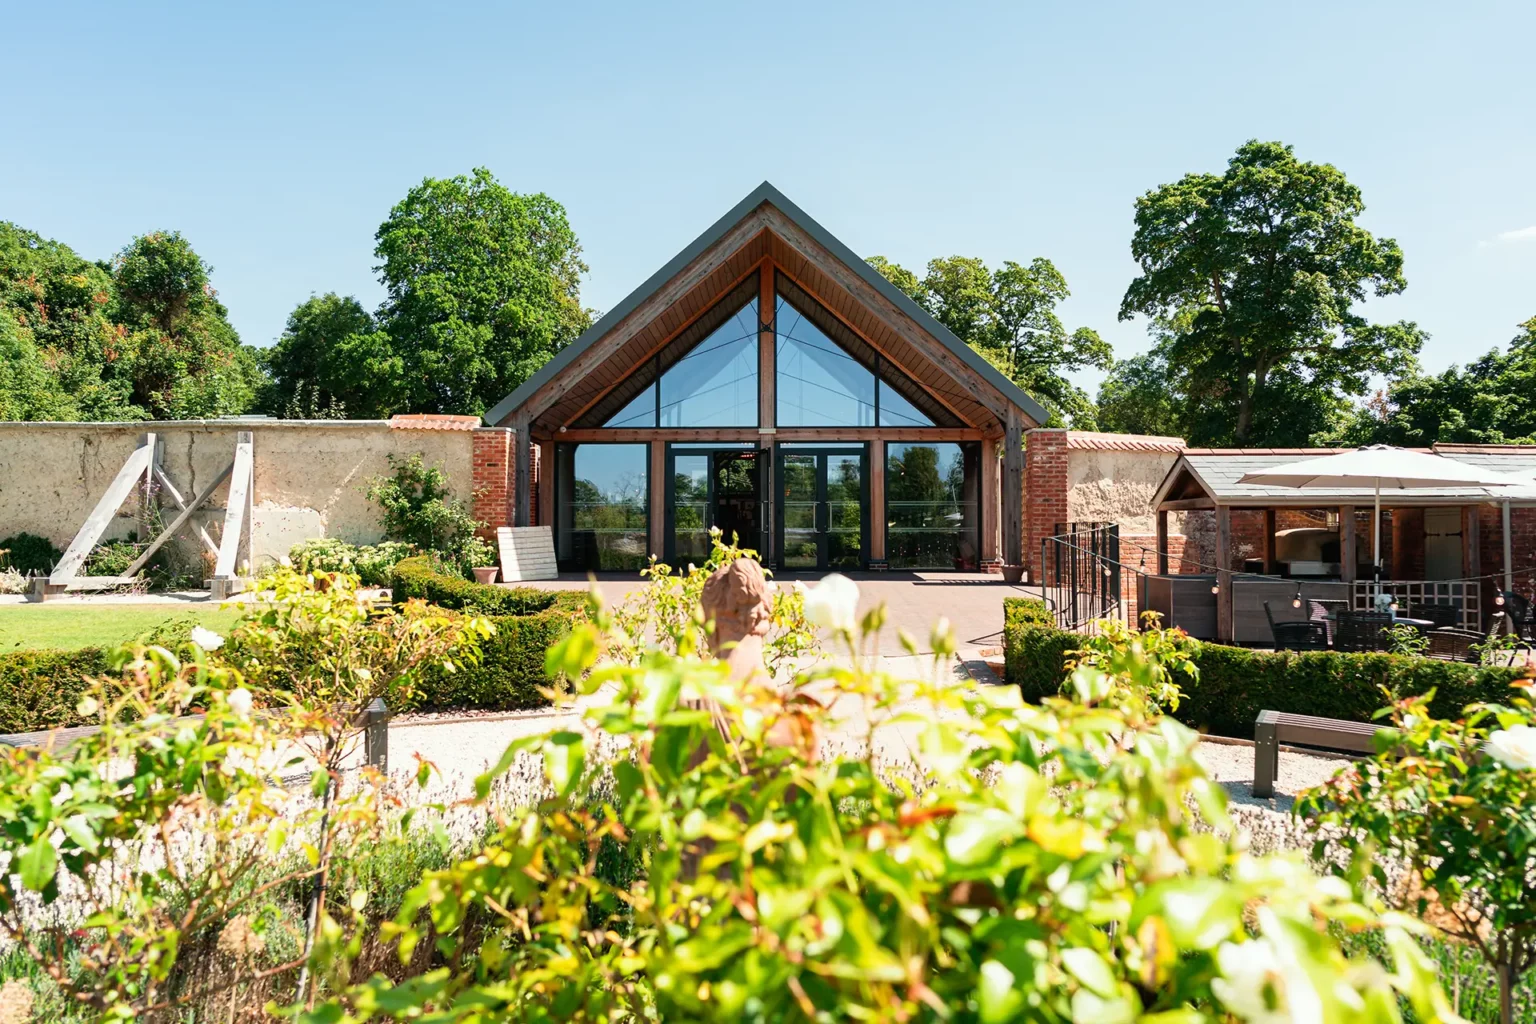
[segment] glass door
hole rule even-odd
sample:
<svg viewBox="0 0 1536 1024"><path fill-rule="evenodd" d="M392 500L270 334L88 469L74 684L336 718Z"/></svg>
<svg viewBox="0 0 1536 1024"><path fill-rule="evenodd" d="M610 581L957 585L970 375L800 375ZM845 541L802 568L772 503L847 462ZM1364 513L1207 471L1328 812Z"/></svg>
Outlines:
<svg viewBox="0 0 1536 1024"><path fill-rule="evenodd" d="M769 453L753 448L715 448L704 446L668 445L665 460L665 561L676 567L707 562L711 554L710 529L718 526L726 543L761 551L765 539L766 481L765 467Z"/></svg>
<svg viewBox="0 0 1536 1024"><path fill-rule="evenodd" d="M811 571L852 570L862 568L866 561L867 513L865 451L862 447L802 451L779 448L778 481L779 566L788 571Z"/></svg>

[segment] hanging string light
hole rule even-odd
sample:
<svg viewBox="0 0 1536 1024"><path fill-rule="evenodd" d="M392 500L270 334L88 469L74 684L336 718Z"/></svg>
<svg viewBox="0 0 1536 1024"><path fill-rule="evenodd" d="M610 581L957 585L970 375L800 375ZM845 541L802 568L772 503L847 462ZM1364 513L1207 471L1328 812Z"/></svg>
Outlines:
<svg viewBox="0 0 1536 1024"><path fill-rule="evenodd" d="M1295 594L1292 601L1292 607L1298 609L1302 607L1302 595L1300 586L1298 582Z"/></svg>

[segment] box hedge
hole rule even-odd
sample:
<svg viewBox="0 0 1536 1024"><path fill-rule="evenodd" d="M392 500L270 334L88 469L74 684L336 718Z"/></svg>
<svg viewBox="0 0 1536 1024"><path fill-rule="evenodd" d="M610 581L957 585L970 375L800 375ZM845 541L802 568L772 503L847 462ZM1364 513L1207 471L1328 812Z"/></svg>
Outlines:
<svg viewBox="0 0 1536 1024"><path fill-rule="evenodd" d="M392 600L398 604L417 597L445 609L477 613L491 620L496 634L482 643L479 663L450 672L435 666L419 673L413 695L396 710L440 710L470 708L503 711L544 707L549 701L538 691L550 682L544 671L546 650L570 631L572 622L583 613L585 592L544 590L530 587L515 588L481 584L436 572L427 556L406 559L395 566L391 578Z"/></svg>
<svg viewBox="0 0 1536 1024"><path fill-rule="evenodd" d="M71 650L19 650L0 654L0 733L18 733L89 724L78 715L77 706L87 687L86 679L108 673L108 651L97 646Z"/></svg>
<svg viewBox="0 0 1536 1024"><path fill-rule="evenodd" d="M1404 696L1436 690L1430 710L1439 717L1457 717L1468 703L1509 701L1511 683L1522 675L1518 670L1383 653L1268 651L1197 642L1194 660L1200 676L1196 682L1181 682L1184 696L1175 717L1191 726L1220 735L1251 738L1257 713L1270 710L1365 722L1386 703L1383 685ZM1081 646L1081 636L1057 629L1044 603L1030 599L1005 599L1004 641L1007 679L1031 702L1060 692L1069 653Z"/></svg>

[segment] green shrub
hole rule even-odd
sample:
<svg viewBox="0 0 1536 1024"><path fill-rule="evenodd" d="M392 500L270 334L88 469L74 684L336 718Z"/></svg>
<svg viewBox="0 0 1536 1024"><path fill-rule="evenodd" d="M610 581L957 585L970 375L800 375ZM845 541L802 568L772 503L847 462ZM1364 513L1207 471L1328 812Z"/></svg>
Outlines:
<svg viewBox="0 0 1536 1024"><path fill-rule="evenodd" d="M73 650L21 650L0 654L0 733L30 732L88 723L78 714L77 705L88 689L87 678L108 672L108 654L103 648L89 647Z"/></svg>
<svg viewBox="0 0 1536 1024"><path fill-rule="evenodd" d="M22 532L0 540L0 566L6 566L24 574L48 574L64 553L45 538L30 533Z"/></svg>
<svg viewBox="0 0 1536 1024"><path fill-rule="evenodd" d="M439 467L425 465L421 454L414 454L407 459L388 458L394 476L373 478L369 483L368 497L380 506L386 537L434 554L457 575L472 579L472 568L494 564L495 549L475 533L484 527L461 501L450 497L446 476Z"/></svg>
<svg viewBox="0 0 1536 1024"><path fill-rule="evenodd" d="M470 707L491 710L517 710L544 706L549 702L539 690L551 682L545 671L546 650L566 635L586 604L584 592L556 591L479 584L437 571L427 556L417 556L397 563L391 575L392 599L399 604L415 597L444 608L477 613L489 617L496 634L482 642L479 665L461 665L451 673L435 666L421 670L413 693L399 710L433 710Z"/></svg>
<svg viewBox="0 0 1536 1024"><path fill-rule="evenodd" d="M475 582L448 575L436 568L428 556L418 556L398 562L393 568L390 579L393 601L398 604L412 598L419 598L444 608L473 611L486 615L531 615L560 604L568 610L578 610L585 606L585 593L576 591L555 591L529 587L506 587Z"/></svg>
<svg viewBox="0 0 1536 1024"><path fill-rule="evenodd" d="M389 585L391 571L397 562L417 554L417 549L411 544L399 541L385 541L375 545L356 545L333 538L314 538L293 546L288 553L295 569L301 573L326 572L348 572L359 577L361 585L368 587L383 587Z"/></svg>
<svg viewBox="0 0 1536 1024"><path fill-rule="evenodd" d="M1482 666L1386 653L1370 653L1262 651L1197 641L1192 658L1199 676L1179 681L1184 695L1174 717L1189 725L1223 736L1251 737L1258 712L1268 710L1366 722L1388 702L1381 689L1385 686L1404 697L1436 690L1430 709L1438 717L1457 718L1468 703L1507 701L1510 683L1521 675L1511 668ZM1051 626L1034 624L1005 614L1004 642L1007 679L1032 703L1060 693L1068 654L1082 646L1083 637Z"/></svg>
<svg viewBox="0 0 1536 1024"><path fill-rule="evenodd" d="M1044 601L1034 598L1004 598L1005 624L1017 624L1056 627L1056 620L1048 605Z"/></svg>

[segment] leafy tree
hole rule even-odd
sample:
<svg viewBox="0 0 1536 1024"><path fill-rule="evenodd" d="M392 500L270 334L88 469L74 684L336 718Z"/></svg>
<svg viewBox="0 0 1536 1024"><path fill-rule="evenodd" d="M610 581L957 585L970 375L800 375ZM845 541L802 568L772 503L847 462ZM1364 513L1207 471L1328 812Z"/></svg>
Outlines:
<svg viewBox="0 0 1536 1024"><path fill-rule="evenodd" d="M1300 417L1332 416L1345 396L1363 393L1370 375L1403 373L1422 344L1423 334L1413 323L1373 325L1352 310L1368 294L1391 295L1404 289L1403 255L1395 240L1376 238L1354 221L1365 210L1361 194L1335 166L1300 161L1282 143L1250 141L1241 146L1223 174L1193 174L1148 192L1137 201L1132 251L1142 270L1126 292L1119 317L1145 314L1167 330L1160 347L1195 443L1276 444L1276 432L1314 431L1328 426L1327 418L1298 425Z"/></svg>
<svg viewBox="0 0 1536 1024"><path fill-rule="evenodd" d="M1520 325L1520 333L1512 340L1506 353L1495 349L1462 368L1454 365L1438 375L1407 374L1391 382L1386 392L1363 405L1330 439L1347 444L1386 443L1420 447L1439 442L1480 443L1536 443L1536 410L1529 398L1536 390L1536 316Z"/></svg>
<svg viewBox="0 0 1536 1024"><path fill-rule="evenodd" d="M376 235L378 270L388 296L378 316L389 347L369 346L368 358L399 372L389 383L401 391L394 412L481 413L522 382L589 324L591 315L579 303L579 277L588 270L563 207L545 194L521 195L504 188L486 169L476 168L470 176L425 180L396 205Z"/></svg>
<svg viewBox="0 0 1536 1024"><path fill-rule="evenodd" d="M263 381L253 350L241 344L208 280L209 269L178 233L156 233L136 239L107 266L88 262L63 245L8 223L0 223L0 419L126 420L226 415L249 410Z"/></svg>
<svg viewBox="0 0 1536 1024"><path fill-rule="evenodd" d="M1117 361L1101 384L1097 396L1097 421L1099 429L1118 432L1168 436L1183 436L1179 413L1170 391L1169 369L1165 361L1156 350Z"/></svg>
<svg viewBox="0 0 1536 1024"><path fill-rule="evenodd" d="M959 256L930 260L924 279L879 255L868 259L870 265L1014 381L1051 410L1055 419L1069 418L1079 426L1092 421L1093 408L1088 396L1062 373L1091 366L1104 369L1111 365L1111 347L1089 327L1068 332L1056 312L1056 306L1070 295L1065 278L1049 260L1038 256L1026 266L1009 260L994 272L981 259Z"/></svg>
<svg viewBox="0 0 1536 1024"><path fill-rule="evenodd" d="M290 314L283 334L264 357L273 381L267 404L271 413L298 418L324 418L343 414L357 418L386 418L404 405L405 366L370 313L354 298L329 294L310 297Z"/></svg>
<svg viewBox="0 0 1536 1024"><path fill-rule="evenodd" d="M133 401L156 417L173 419L227 415L245 412L255 404L264 380L254 350L242 345L210 281L211 268L178 232L156 232L135 238L113 261L117 319L128 332L126 341L133 360Z"/></svg>

